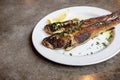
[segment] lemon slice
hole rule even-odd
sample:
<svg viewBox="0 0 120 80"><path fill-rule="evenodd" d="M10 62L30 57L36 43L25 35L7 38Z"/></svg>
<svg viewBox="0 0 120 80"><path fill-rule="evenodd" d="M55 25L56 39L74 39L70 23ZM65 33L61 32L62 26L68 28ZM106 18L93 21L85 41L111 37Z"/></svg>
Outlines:
<svg viewBox="0 0 120 80"><path fill-rule="evenodd" d="M67 17L67 13L65 12L53 18L49 19L48 20L48 21L50 24L56 22L61 22Z"/></svg>

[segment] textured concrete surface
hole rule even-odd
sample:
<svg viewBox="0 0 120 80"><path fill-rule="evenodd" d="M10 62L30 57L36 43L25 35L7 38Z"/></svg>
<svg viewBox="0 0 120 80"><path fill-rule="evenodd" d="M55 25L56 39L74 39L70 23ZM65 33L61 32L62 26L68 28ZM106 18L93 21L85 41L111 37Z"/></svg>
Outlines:
<svg viewBox="0 0 120 80"><path fill-rule="evenodd" d="M67 7L76 6L93 6L103 8L112 11L114 11L120 8L120 0L0 0L0 80L120 80L120 54L118 54L114 57L104 62L95 65L80 67L74 67L57 64L46 59L41 56L34 48L31 42L31 37L32 31L37 22L46 15L55 10Z"/></svg>

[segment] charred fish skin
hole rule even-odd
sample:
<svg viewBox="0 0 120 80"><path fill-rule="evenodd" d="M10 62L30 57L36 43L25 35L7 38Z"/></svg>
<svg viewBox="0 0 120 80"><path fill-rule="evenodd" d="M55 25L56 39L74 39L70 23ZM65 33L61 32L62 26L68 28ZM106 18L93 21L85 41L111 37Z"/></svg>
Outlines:
<svg viewBox="0 0 120 80"><path fill-rule="evenodd" d="M97 36L102 32L104 32L112 28L118 24L119 22L120 24L120 18L116 17L118 18L112 20L106 21L104 21L104 24L101 24L101 22L99 22L92 25L88 26L88 28L86 28L80 31L73 33L74 39L74 41L77 43L73 46L69 46L66 48L64 49L66 50L70 50L79 45L88 41L93 38ZM97 24L99 23L99 25Z"/></svg>
<svg viewBox="0 0 120 80"><path fill-rule="evenodd" d="M119 23L120 23L120 18L118 17L117 16L114 20L114 18L110 20L106 21L101 21L93 24L89 26L88 27L70 34L64 33L65 34L59 33L53 34L53 35L48 37L44 39L42 43L43 43L43 45L47 47L52 49L63 48L66 50L70 50L78 45L80 45L82 43L86 42L90 39L93 38L99 34L99 33L104 32L109 29L113 27ZM45 45L46 43L47 45L47 46Z"/></svg>
<svg viewBox="0 0 120 80"><path fill-rule="evenodd" d="M96 22L98 23L93 24L82 30L73 34L75 39L78 43L82 43L83 42L87 39L89 38L93 38L102 32L104 32L112 28L118 24L119 22L120 24L120 19L118 16L117 18L112 20L106 21ZM81 38L82 38L82 39L81 40Z"/></svg>
<svg viewBox="0 0 120 80"><path fill-rule="evenodd" d="M64 45L64 41L60 38L59 34L55 34L49 37L44 38L44 40L42 42L43 45L49 48L53 49L58 48L62 48Z"/></svg>
<svg viewBox="0 0 120 80"><path fill-rule="evenodd" d="M55 34L54 34L50 36L43 39L42 44L46 47L52 49L64 48L68 43L70 40L71 36L67 34L65 35L66 34L57 33Z"/></svg>
<svg viewBox="0 0 120 80"><path fill-rule="evenodd" d="M115 12L114 12L111 14L101 16L97 17L84 20L80 20L76 19L70 20L63 22L57 22L52 24L48 24L44 27L44 31L49 34L59 33L64 31L68 29L71 29L72 30L76 28L78 30L80 30L80 28L84 28L88 26L97 22L102 21L109 20L115 18L119 15L120 15L120 10L119 10Z"/></svg>
<svg viewBox="0 0 120 80"><path fill-rule="evenodd" d="M82 43L88 39L89 39L89 38L91 34L89 32L85 32L83 33L82 33L74 37L75 39L78 43Z"/></svg>

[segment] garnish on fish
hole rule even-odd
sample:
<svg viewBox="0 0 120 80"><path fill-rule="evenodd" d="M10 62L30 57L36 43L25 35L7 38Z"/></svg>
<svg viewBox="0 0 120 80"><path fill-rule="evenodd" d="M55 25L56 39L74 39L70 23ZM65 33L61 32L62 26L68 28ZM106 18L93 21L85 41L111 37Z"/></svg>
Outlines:
<svg viewBox="0 0 120 80"><path fill-rule="evenodd" d="M119 11L117 11L111 14L105 15L98 17L88 19L84 20L75 19L62 22L57 22L50 24L45 25L44 30L45 32L49 34L60 33L64 31L69 29L70 30L74 29L79 30L88 26L94 23L101 21L106 21L111 19L116 18L119 13ZM102 25L102 22L101 23Z"/></svg>
<svg viewBox="0 0 120 80"><path fill-rule="evenodd" d="M72 32L68 31L67 33L67 31L63 31L59 33L56 33L50 36L43 39L42 44L46 47L51 49L55 49L62 48L66 50L70 50L79 45L86 42L91 39L97 36L101 33L106 31L109 30L115 26L120 23L120 16L119 18L120 11L116 11L118 12L115 12L111 14L104 16L96 18L89 19L85 20L87 23L88 25L88 23L90 24L85 27L81 29L78 29L74 31L75 28L70 30L72 30ZM81 27L81 25L78 26ZM89 23L90 22L92 23Z"/></svg>

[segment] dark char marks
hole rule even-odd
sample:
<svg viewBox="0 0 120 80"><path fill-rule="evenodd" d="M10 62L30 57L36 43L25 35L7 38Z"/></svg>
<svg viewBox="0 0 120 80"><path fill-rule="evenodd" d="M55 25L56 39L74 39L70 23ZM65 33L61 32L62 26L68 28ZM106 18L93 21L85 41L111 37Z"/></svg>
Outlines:
<svg viewBox="0 0 120 80"><path fill-rule="evenodd" d="M85 32L83 33L78 35L74 37L77 42L80 43L81 43L87 40L90 36L91 35L87 32Z"/></svg>

